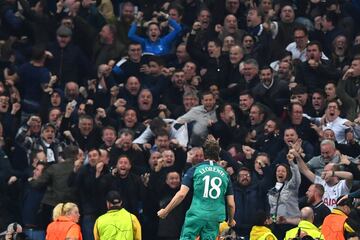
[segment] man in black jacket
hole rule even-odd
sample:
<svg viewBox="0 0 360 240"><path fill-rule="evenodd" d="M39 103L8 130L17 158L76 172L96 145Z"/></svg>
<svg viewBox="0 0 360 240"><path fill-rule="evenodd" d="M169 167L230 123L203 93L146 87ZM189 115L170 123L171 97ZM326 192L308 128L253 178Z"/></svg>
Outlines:
<svg viewBox="0 0 360 240"><path fill-rule="evenodd" d="M122 198L124 208L125 208L134 215L139 216L139 212L140 208L139 203L143 199L144 191L144 186L139 176L132 173L130 171L132 167L132 162L126 155L121 155L118 159L115 170L108 174L98 178L97 183L97 187L99 192L99 196L105 196L108 192L112 190L119 191L123 199ZM102 210L105 210L105 199L102 199Z"/></svg>
<svg viewBox="0 0 360 240"><path fill-rule="evenodd" d="M319 42L314 41L307 44L307 61L301 63L298 67L296 74L295 80L298 84L302 84L307 87L309 92L312 92L317 89L323 89L327 82L331 80L336 81L340 78L340 74L336 68L331 65L328 61L321 59L322 48Z"/></svg>
<svg viewBox="0 0 360 240"><path fill-rule="evenodd" d="M57 41L51 44L48 49L53 56L46 64L48 68L52 73L52 74L57 76L58 80L57 84L63 89L66 83L72 81L76 81L79 85L83 85L84 80L88 80L94 75L95 71L89 60L83 53L80 48L76 46L71 43L72 31L70 28L64 26L60 26L57 31Z"/></svg>
<svg viewBox="0 0 360 240"><path fill-rule="evenodd" d="M258 210L264 210L264 211L268 208L265 193L257 183L253 183L252 180L251 172L248 168L242 167L238 174L236 183L233 185L234 189L234 196L236 209L234 218L236 222L235 231L241 236L249 236L251 228L254 224L254 213Z"/></svg>

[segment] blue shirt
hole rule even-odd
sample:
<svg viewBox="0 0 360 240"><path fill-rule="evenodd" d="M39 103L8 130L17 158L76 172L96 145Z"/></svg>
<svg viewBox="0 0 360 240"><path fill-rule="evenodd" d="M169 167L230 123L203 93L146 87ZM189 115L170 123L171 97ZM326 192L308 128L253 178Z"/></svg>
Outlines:
<svg viewBox="0 0 360 240"><path fill-rule="evenodd" d="M153 55L162 55L169 54L171 49L171 44L177 36L178 34L181 30L181 26L174 21L176 20L170 19L168 20L170 25L174 30L165 36L161 38L154 42L147 38L143 38L137 35L136 32L137 27L136 23L132 23L130 30L129 28L128 36L130 40L140 43L142 46L143 52L155 54Z"/></svg>

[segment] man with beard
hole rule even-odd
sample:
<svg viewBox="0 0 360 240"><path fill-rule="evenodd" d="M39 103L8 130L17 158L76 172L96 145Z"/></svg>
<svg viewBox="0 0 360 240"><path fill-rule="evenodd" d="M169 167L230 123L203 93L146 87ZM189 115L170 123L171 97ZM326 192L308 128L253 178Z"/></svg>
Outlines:
<svg viewBox="0 0 360 240"><path fill-rule="evenodd" d="M268 106L276 112L280 112L283 108L283 106L287 103L290 96L289 88L287 82L274 78L272 68L269 66L265 66L260 69L259 78L260 76L260 82L253 89L253 94L257 100Z"/></svg>
<svg viewBox="0 0 360 240"><path fill-rule="evenodd" d="M336 91L337 94L343 103L348 109L346 117L351 120L356 118L359 111L359 100L360 78L360 57L355 57L352 62L350 67L345 73L342 78L338 83Z"/></svg>
<svg viewBox="0 0 360 240"><path fill-rule="evenodd" d="M258 141L255 144L255 148L260 152L264 152L268 154L271 160L274 160L276 156L282 148L283 144L282 140L280 136L280 124L277 119L270 119L265 122L263 134L262 134L258 137Z"/></svg>
<svg viewBox="0 0 360 240"><path fill-rule="evenodd" d="M234 218L236 222L235 231L241 236L249 236L251 229L254 224L254 214L257 210L261 210L266 211L268 208L266 198L265 193L258 184L253 182L251 172L248 168L242 167L237 176L237 180L233 186L234 190L235 208L235 213Z"/></svg>
<svg viewBox="0 0 360 240"><path fill-rule="evenodd" d="M314 222L313 222L315 226L319 227L322 225L323 221L327 215L329 215L331 211L330 210L324 203L322 200L324 193L324 187L320 184L313 184L311 185L310 185L306 193L307 199L307 203L310 204L310 205L314 212Z"/></svg>
<svg viewBox="0 0 360 240"><path fill-rule="evenodd" d="M118 157L118 158L115 170L110 173L103 176L99 177L97 184L98 193L102 194L98 196L105 196L108 192L113 190L118 191L123 198L122 200L124 208L133 214L137 216L139 215L139 211L138 204L143 198L144 190L144 186L139 176L129 171L132 169L132 162L126 155L122 155ZM104 211L105 209L105 200L103 198L102 205Z"/></svg>
<svg viewBox="0 0 360 240"><path fill-rule="evenodd" d="M185 80L185 76L183 70L175 70L171 78L171 86L169 86L165 92L163 97L162 102L164 102L170 111L171 112L172 112L178 107L182 105L182 97L185 91L185 84L186 84Z"/></svg>
<svg viewBox="0 0 360 240"><path fill-rule="evenodd" d="M236 123L236 117L232 105L228 103L224 104L219 106L219 107L216 111L217 118L217 122L213 124L208 127L209 133L213 135L217 139L219 139L219 143L222 149L227 149L230 143L243 143L246 134L246 130L241 126Z"/></svg>
<svg viewBox="0 0 360 240"><path fill-rule="evenodd" d="M135 8L133 3L129 1L122 3L121 8L120 20L116 22L117 34L117 39L127 47L128 47L131 41L129 39L127 35L127 34L134 19L134 8Z"/></svg>
<svg viewBox="0 0 360 240"><path fill-rule="evenodd" d="M282 80L288 83L291 90L292 86L291 84L295 82L295 77L293 74L293 64L286 61L281 61L280 60L278 72L277 70L275 77L280 80Z"/></svg>
<svg viewBox="0 0 360 240"><path fill-rule="evenodd" d="M101 64L105 64L109 62L110 60L114 60L117 59L122 56L126 53L125 47L117 38L116 32L116 28L114 25L110 24L105 24L107 25L104 25L99 33L99 36L95 44L94 48L94 52L93 59L95 63L96 68L97 67Z"/></svg>

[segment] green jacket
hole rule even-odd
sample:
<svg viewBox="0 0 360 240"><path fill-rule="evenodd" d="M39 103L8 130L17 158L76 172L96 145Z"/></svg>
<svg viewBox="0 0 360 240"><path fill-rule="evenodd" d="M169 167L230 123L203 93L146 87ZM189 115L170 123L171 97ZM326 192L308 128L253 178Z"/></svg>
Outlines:
<svg viewBox="0 0 360 240"><path fill-rule="evenodd" d="M70 160L65 161L57 163L49 166L38 179L30 181L31 186L37 188L42 188L46 187L46 191L43 198L42 203L52 206L56 206L58 203L71 202L75 202L76 198L76 194L75 187L68 187L68 179L73 170L74 162Z"/></svg>

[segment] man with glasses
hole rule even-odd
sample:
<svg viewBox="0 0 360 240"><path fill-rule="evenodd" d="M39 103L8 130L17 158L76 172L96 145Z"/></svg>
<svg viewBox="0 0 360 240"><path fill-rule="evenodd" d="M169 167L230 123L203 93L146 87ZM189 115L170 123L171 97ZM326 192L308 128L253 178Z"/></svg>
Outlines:
<svg viewBox="0 0 360 240"><path fill-rule="evenodd" d="M291 43L287 45L286 50L292 53L292 59L298 59L302 62L305 62L307 59L306 52L307 44L309 43L308 32L308 31L305 26L300 25L296 27L295 26L293 33L294 42L291 42ZM321 58L327 60L329 59L322 52L322 54Z"/></svg>
<svg viewBox="0 0 360 240"><path fill-rule="evenodd" d="M145 69L143 66L145 64L144 60L142 56L142 49L141 44L133 42L129 44L128 51L128 57L122 59L116 63L112 70L119 83L124 83L126 79L128 79L130 76L141 77Z"/></svg>
<svg viewBox="0 0 360 240"><path fill-rule="evenodd" d="M252 175L250 170L246 167L242 167L238 173L236 181L233 186L234 190L235 208L235 214L234 218L236 222L235 230L239 236L249 236L251 229L254 224L254 213L258 210L266 210L268 206L266 200L265 193L258 184L257 182L252 181Z"/></svg>

